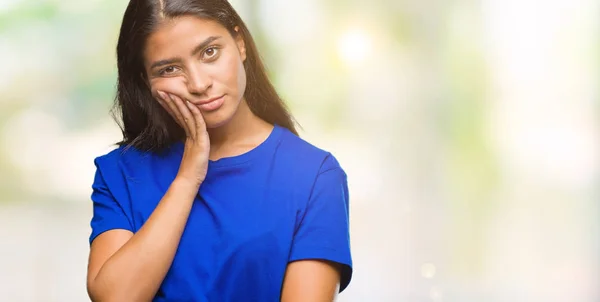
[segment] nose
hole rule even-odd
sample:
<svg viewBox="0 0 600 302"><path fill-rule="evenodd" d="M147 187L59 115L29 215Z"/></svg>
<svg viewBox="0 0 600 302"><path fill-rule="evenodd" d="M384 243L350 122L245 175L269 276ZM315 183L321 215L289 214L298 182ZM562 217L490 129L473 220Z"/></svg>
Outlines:
<svg viewBox="0 0 600 302"><path fill-rule="evenodd" d="M198 95L205 94L207 90L212 86L212 80L209 74L198 67L196 67L188 73L187 81L188 91L192 94Z"/></svg>

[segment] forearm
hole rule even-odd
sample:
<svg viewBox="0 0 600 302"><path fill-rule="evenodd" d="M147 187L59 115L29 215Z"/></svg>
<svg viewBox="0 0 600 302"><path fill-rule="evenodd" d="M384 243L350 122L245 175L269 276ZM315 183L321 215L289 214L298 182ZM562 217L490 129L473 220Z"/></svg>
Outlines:
<svg viewBox="0 0 600 302"><path fill-rule="evenodd" d="M94 301L150 301L156 293L171 265L188 218L195 197L199 187L177 178L171 185L149 218L139 230L114 254L107 260L89 286L90 295Z"/></svg>

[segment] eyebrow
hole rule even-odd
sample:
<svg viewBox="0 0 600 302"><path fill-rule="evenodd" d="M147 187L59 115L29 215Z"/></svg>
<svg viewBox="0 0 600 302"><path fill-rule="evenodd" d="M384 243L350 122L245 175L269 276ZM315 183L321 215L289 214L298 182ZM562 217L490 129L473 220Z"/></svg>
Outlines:
<svg viewBox="0 0 600 302"><path fill-rule="evenodd" d="M220 38L222 37L220 36L211 36L206 39L194 48L190 55L194 56L195 55L206 47L211 43ZM171 64L182 60L178 57L173 57L175 58L172 58L161 60L155 62L151 65L150 69L153 69L162 66Z"/></svg>

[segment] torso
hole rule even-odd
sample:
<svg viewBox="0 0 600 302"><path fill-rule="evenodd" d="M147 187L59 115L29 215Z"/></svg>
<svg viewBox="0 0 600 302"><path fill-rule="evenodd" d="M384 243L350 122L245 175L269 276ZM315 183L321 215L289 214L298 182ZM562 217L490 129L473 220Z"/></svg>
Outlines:
<svg viewBox="0 0 600 302"><path fill-rule="evenodd" d="M251 151L235 157L224 158L210 162L207 176L199 191L193 206L177 252L171 267L156 296L155 301L278 301L285 271L288 261L295 231L300 220L299 216L307 202L320 163L327 154L311 146L298 144L299 139L285 129L276 126L265 141ZM182 144L176 144L166 156L147 155L136 157L122 163L127 185L127 195L120 196L125 210L131 219L136 232L148 218L166 191L177 172L183 149ZM309 151L302 165L298 164L298 153L303 146ZM291 140L292 135L295 142L291 144L281 143L286 139Z"/></svg>

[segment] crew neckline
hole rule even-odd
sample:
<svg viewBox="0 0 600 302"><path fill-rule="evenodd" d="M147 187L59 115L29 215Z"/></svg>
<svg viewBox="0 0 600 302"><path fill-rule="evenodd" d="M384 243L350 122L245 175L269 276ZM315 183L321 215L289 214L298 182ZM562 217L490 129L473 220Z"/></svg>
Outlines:
<svg viewBox="0 0 600 302"><path fill-rule="evenodd" d="M209 168L216 168L233 166L245 163L262 154L269 151L278 141L283 129L279 125L275 124L267 138L262 142L258 145L252 149L242 154L228 157L224 157L217 160L209 160ZM178 151L179 155L183 155L184 142L178 142L176 147Z"/></svg>

